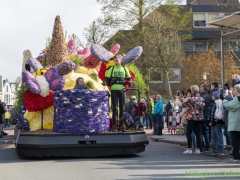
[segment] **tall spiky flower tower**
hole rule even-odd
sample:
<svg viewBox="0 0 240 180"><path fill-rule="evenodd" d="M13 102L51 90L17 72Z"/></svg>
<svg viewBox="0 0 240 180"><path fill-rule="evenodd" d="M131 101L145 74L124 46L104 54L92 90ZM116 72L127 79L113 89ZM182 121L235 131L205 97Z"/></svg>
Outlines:
<svg viewBox="0 0 240 180"><path fill-rule="evenodd" d="M47 67L50 67L55 66L68 59L68 53L66 44L65 39L61 22L60 17L61 16L56 16L53 30L51 43L47 59L46 64Z"/></svg>

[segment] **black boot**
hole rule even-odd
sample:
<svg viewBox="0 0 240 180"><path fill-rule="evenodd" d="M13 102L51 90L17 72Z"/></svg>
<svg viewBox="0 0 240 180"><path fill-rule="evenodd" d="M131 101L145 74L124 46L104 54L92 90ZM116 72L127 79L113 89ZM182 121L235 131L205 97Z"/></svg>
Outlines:
<svg viewBox="0 0 240 180"><path fill-rule="evenodd" d="M162 135L162 128L158 128L157 136L158 135Z"/></svg>
<svg viewBox="0 0 240 180"><path fill-rule="evenodd" d="M5 136L9 135L7 134L9 133L7 133L3 131L2 130L2 134Z"/></svg>

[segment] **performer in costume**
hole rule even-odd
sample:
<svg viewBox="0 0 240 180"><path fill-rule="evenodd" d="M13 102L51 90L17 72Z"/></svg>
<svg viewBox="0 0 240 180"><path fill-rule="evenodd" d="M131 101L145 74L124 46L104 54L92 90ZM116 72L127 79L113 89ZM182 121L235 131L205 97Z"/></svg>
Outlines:
<svg viewBox="0 0 240 180"><path fill-rule="evenodd" d="M103 85L110 84L111 88L111 98L113 117L113 124L115 125L118 118L118 104L120 113L119 114L119 118L122 118L123 116L123 110L125 102L124 101L125 99L123 90L126 84L126 77L127 79L129 84L131 84L131 77L129 72L128 69L121 65L123 56L123 54L119 53L115 55L114 58L115 65L111 67L108 71L108 73L104 81L103 80Z"/></svg>

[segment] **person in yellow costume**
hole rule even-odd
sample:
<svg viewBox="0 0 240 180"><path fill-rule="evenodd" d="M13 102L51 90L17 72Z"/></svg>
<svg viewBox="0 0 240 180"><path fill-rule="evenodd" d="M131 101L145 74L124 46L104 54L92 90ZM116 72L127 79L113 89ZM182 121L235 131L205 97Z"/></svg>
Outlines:
<svg viewBox="0 0 240 180"><path fill-rule="evenodd" d="M10 121L11 115L8 109L7 110L5 113L5 117L4 126L5 128L10 126L9 119Z"/></svg>

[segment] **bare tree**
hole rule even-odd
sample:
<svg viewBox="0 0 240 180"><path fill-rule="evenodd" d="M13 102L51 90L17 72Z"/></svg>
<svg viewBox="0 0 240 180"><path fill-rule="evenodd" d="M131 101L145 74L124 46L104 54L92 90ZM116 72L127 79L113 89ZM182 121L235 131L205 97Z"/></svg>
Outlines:
<svg viewBox="0 0 240 180"><path fill-rule="evenodd" d="M179 3L182 1L180 0L98 0L96 1L103 5L102 11L106 20L107 23L113 28L118 29L116 30L123 29L129 29L142 30L143 24L143 20L147 15L164 3L170 4L175 3Z"/></svg>
<svg viewBox="0 0 240 180"><path fill-rule="evenodd" d="M142 62L148 67L153 67L163 72L164 82L167 94L172 99L172 94L169 79L171 73L171 69L174 65L178 64L183 60L184 54L181 45L181 39L177 33L172 23L172 20L158 11L155 11L146 18L144 22L143 33L143 37L145 46L144 47L146 55L148 58L146 62Z"/></svg>
<svg viewBox="0 0 240 180"><path fill-rule="evenodd" d="M103 44L109 36L109 30L108 26L105 25L103 20L100 18L98 18L98 19L92 22L89 26L90 27L84 28L84 32L83 34L86 39L87 43L87 45L96 44Z"/></svg>
<svg viewBox="0 0 240 180"><path fill-rule="evenodd" d="M74 40L76 43L76 49L79 50L81 48L85 48L86 46L87 45L83 43L77 35L73 33L74 34L72 34L68 36L68 40Z"/></svg>

